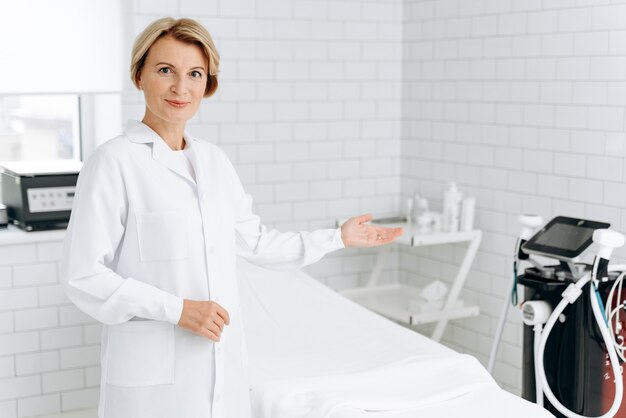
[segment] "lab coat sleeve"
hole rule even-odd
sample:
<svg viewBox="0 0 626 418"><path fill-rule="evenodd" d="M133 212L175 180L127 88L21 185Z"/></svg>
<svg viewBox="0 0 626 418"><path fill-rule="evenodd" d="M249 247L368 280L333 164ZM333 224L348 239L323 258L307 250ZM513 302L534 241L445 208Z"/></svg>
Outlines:
<svg viewBox="0 0 626 418"><path fill-rule="evenodd" d="M84 165L79 176L71 217L63 246L62 269L62 281L67 295L77 307L100 322L108 324L115 324L127 321L134 317L164 321L177 325L182 311L183 299L146 283L129 277L122 277L110 268L124 233L128 204L121 172L113 158L101 152L97 152Z"/></svg>
<svg viewBox="0 0 626 418"><path fill-rule="evenodd" d="M323 229L310 232L281 232L275 229L269 229L261 223L260 217L252 212L252 199L250 195L246 194L240 180L233 169L234 185L234 205L237 254L254 264L265 267L279 270L297 269L316 262L328 253L345 247L341 237L341 228Z"/></svg>

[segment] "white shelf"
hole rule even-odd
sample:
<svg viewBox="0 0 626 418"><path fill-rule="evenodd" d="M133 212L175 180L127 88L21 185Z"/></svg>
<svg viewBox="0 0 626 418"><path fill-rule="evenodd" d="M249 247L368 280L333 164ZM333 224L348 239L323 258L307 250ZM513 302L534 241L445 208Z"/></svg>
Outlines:
<svg viewBox="0 0 626 418"><path fill-rule="evenodd" d="M349 299L387 318L413 326L441 321L477 316L480 311L478 306L464 306L463 301L457 300L451 310L445 311L441 309L432 311L423 311L414 307L419 304L421 289L416 287L404 284L392 284L390 285L381 285L371 288L348 289L340 292Z"/></svg>
<svg viewBox="0 0 626 418"><path fill-rule="evenodd" d="M395 240L396 244L412 247L438 245L457 243L468 243L466 251L445 300L435 307L417 303L421 299L420 295L421 289L404 284L386 285L380 285L378 282L390 251L391 246L387 245L380 247L366 287L344 290L341 294L371 310L391 319L412 326L437 322L431 338L436 341L440 341L449 320L475 316L479 314L479 306L466 306L458 298L478 250L482 237L482 232L478 230L451 233L434 230L423 230L414 225L404 222L396 223L375 224L382 227L404 227L404 234ZM337 224L342 225L342 221L338 219Z"/></svg>
<svg viewBox="0 0 626 418"><path fill-rule="evenodd" d="M400 227L404 228L404 233L401 237L397 238L395 242L399 244L413 246L420 246L439 245L472 241L482 232L478 230L459 232L446 232L439 230L426 230L417 228L417 226L404 222L402 223L394 223L376 224L377 226L388 227Z"/></svg>

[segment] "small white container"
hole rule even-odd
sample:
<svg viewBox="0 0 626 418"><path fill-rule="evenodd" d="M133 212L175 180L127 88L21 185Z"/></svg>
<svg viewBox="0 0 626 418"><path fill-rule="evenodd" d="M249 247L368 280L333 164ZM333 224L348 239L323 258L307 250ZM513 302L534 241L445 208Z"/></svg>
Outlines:
<svg viewBox="0 0 626 418"><path fill-rule="evenodd" d="M443 228L444 232L458 232L460 227L460 220L461 202L463 197L462 193L458 190L455 182L449 182L446 186L444 193L444 199Z"/></svg>
<svg viewBox="0 0 626 418"><path fill-rule="evenodd" d="M419 198L416 203L416 207L417 217L418 218L428 213L429 209L429 204L427 199L425 198Z"/></svg>
<svg viewBox="0 0 626 418"><path fill-rule="evenodd" d="M407 223L410 224L414 221L413 217L414 209L414 199L412 198L408 198L406 204L406 213L405 211L406 219Z"/></svg>
<svg viewBox="0 0 626 418"><path fill-rule="evenodd" d="M419 203L421 198L420 197L416 192L413 197L412 211L411 213L412 223L416 223L419 216Z"/></svg>
<svg viewBox="0 0 626 418"><path fill-rule="evenodd" d="M474 227L475 209L476 201L476 197L468 197L463 200L461 206L461 215L460 230L464 232L472 231Z"/></svg>
<svg viewBox="0 0 626 418"><path fill-rule="evenodd" d="M431 213L427 212L425 213L420 215L417 219L416 223L419 231L427 231L433 229L434 219Z"/></svg>
<svg viewBox="0 0 626 418"><path fill-rule="evenodd" d="M442 231L443 229L443 215L442 213L434 212L430 212L429 214L432 218L432 229L435 231Z"/></svg>

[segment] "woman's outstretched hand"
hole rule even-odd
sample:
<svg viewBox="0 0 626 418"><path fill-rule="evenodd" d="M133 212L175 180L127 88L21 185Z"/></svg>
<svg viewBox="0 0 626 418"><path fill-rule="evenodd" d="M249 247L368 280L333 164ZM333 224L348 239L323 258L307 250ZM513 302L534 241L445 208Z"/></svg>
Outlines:
<svg viewBox="0 0 626 418"><path fill-rule="evenodd" d="M341 226L341 237L345 247L369 247L383 245L390 243L403 234L403 228L390 228L377 226L364 223L369 221L373 218L371 214L367 214L350 218Z"/></svg>

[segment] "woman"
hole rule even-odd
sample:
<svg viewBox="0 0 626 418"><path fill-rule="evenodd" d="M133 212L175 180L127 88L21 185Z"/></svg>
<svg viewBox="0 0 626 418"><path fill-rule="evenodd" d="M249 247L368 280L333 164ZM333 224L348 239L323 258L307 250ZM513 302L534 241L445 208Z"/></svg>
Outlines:
<svg viewBox="0 0 626 418"><path fill-rule="evenodd" d="M279 268L298 268L315 262L329 252L345 247L365 247L389 243L403 232L398 228L381 228L368 225L369 215L349 219L341 228L288 234L266 229L251 209L251 202L226 155L214 145L194 139L184 131L186 122L195 114L203 97L210 97L218 87L219 57L208 31L194 20L164 18L151 23L136 40L132 51L131 77L136 87L144 92L146 107L142 122L131 122L122 135L105 143L85 163L78 180L74 206L64 245L63 267L66 293L79 308L104 324L102 339L100 418L185 417L244 418L250 415L245 369L245 352L234 259L238 255L258 265Z"/></svg>

